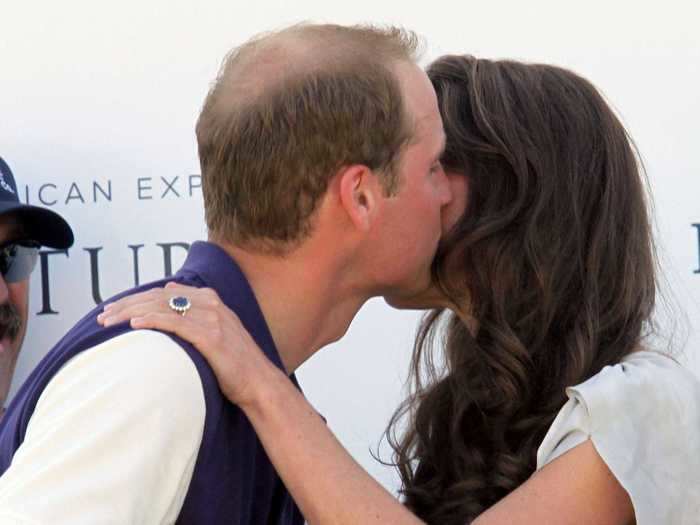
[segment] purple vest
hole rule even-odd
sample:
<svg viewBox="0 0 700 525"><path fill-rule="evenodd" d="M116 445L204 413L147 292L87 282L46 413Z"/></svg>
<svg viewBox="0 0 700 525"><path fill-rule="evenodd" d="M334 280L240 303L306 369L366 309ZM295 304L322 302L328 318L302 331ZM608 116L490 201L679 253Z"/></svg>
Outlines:
<svg viewBox="0 0 700 525"><path fill-rule="evenodd" d="M202 382L206 406L206 415L202 440L189 489L177 521L179 525L253 524L258 525L302 525L305 521L269 460L251 425L241 410L226 399L221 392L213 372L199 352L183 340L168 334L180 345L194 363ZM252 289L236 264L221 248L209 243L197 242L192 245L185 264L174 277L145 285L125 292L122 296L163 285L170 280L193 286L214 288L227 306L236 313L268 358L282 369L282 363ZM31 416L42 391L64 363L83 351L130 330L127 323L104 329L96 323L95 317L101 310L101 305L81 319L42 360L17 393L0 423L0 475L8 468L15 452L22 442Z"/></svg>

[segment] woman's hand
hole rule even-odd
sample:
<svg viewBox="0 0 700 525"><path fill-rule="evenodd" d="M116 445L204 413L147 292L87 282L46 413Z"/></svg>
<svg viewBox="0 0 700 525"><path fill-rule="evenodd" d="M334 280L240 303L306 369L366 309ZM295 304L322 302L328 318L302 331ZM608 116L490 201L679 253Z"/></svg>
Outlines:
<svg viewBox="0 0 700 525"><path fill-rule="evenodd" d="M156 329L173 333L192 343L208 362L215 374L224 395L232 402L238 405L254 402L257 394L255 386L267 384L266 378L281 373L261 351L235 313L226 306L212 289L191 287L170 282L163 288L154 288L148 291L131 295L105 306L103 313L98 315L97 321L105 327L129 320L133 329ZM183 316L168 306L170 298L179 296L187 297L192 305Z"/></svg>

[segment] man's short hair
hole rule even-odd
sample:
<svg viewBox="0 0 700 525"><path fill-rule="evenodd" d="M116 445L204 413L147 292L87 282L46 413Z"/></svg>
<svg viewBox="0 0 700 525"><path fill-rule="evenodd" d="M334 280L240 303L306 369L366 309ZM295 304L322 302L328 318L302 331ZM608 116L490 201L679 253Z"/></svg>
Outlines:
<svg viewBox="0 0 700 525"><path fill-rule="evenodd" d="M395 193L398 183L396 166L402 148L413 136L414 124L406 108L393 66L403 61L416 63L419 41L414 33L398 28L302 24L256 37L229 52L205 101L196 127L200 158L206 222L212 236L237 245L283 253L310 234L312 216L333 175L343 166L363 164L377 173L387 194Z"/></svg>

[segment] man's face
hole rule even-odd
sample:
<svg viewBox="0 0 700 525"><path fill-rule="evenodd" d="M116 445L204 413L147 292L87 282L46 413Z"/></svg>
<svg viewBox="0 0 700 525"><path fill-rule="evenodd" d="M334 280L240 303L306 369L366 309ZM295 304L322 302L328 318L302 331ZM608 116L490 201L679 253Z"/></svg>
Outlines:
<svg viewBox="0 0 700 525"><path fill-rule="evenodd" d="M379 247L374 263L381 276L380 281L385 288L379 292L386 297L412 296L430 286L430 265L435 254L442 231L441 212L451 199L451 190L446 176L439 161L444 148L445 136L435 93L427 76L421 69L412 64L402 63L396 69L408 110L413 119L415 132L412 142L404 149L399 162L399 189L396 195L384 199L380 224Z"/></svg>
<svg viewBox="0 0 700 525"><path fill-rule="evenodd" d="M13 283L7 283L0 274L0 407L2 406L9 390L17 359L26 331L28 312L28 299L29 279ZM19 239L17 221L12 217L0 217L0 246Z"/></svg>

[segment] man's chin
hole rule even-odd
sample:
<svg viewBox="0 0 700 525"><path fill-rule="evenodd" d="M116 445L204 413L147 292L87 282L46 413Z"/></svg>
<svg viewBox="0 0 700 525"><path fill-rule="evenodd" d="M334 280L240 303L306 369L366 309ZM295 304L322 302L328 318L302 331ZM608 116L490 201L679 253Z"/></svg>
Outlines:
<svg viewBox="0 0 700 525"><path fill-rule="evenodd" d="M421 310L431 308L427 306L424 306L418 302L410 300L406 298L402 298L393 296L384 296L385 302L390 306L396 309L417 310Z"/></svg>
<svg viewBox="0 0 700 525"><path fill-rule="evenodd" d="M415 275L410 279L405 279L401 284L395 283L394 286L386 287L383 291L383 296L386 302L394 308L399 309L424 310L441 307L445 305L445 299L433 282L431 276L430 268L425 266L420 273Z"/></svg>
<svg viewBox="0 0 700 525"><path fill-rule="evenodd" d="M445 302L443 298L437 292L434 288L430 287L420 292L415 292L412 294L388 294L384 295L384 299L387 304L396 309L418 310L424 310L443 307Z"/></svg>
<svg viewBox="0 0 700 525"><path fill-rule="evenodd" d="M15 339L11 339L9 336L5 336L0 339L0 358L4 361L12 358L17 352L17 344Z"/></svg>

